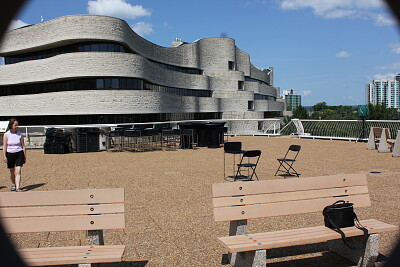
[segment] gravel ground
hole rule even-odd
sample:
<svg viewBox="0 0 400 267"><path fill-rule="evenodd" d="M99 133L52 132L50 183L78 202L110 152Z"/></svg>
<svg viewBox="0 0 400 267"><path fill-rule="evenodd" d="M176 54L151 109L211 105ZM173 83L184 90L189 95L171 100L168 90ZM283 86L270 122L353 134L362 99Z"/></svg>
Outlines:
<svg viewBox="0 0 400 267"><path fill-rule="evenodd" d="M212 183L229 182L224 180L224 165L223 148L214 149L198 148L189 150L143 152L139 153L121 152L76 153L60 155L44 154L42 150L28 150L28 162L23 168L22 187L26 190L51 190L97 188L124 188L126 204L126 228L122 230L105 230L105 244L127 244L122 263L109 266L221 266L224 250L216 241L217 237L228 235L228 222L213 222L211 187ZM257 171L259 179L283 179L274 175L279 163L275 159L283 156L290 144L301 144L302 148L295 166L302 178L343 173L367 173L372 205L371 207L356 209L359 219L375 218L391 224L399 225L400 185L400 158L392 158L390 153L380 153L366 149L366 144L344 141L301 139L289 137L229 137L229 141L241 141L244 149L261 149L262 153ZM326 250L318 244L314 246L278 249L269 252L271 266L352 266L350 262ZM17 234L11 237L19 247L31 247L76 245L87 244L84 232ZM254 232L320 225L324 221L321 213L312 213L308 214L249 220L249 231ZM380 260L388 256L399 236L398 232L380 234ZM2 179L0 192L9 191L11 184L8 177L8 171L4 165L0 172ZM232 173L232 155L226 155L226 173Z"/></svg>

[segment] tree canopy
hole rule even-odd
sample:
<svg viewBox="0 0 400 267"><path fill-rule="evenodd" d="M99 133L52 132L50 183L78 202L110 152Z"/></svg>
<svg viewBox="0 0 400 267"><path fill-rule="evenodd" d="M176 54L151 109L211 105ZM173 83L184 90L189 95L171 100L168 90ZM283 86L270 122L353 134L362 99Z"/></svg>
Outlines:
<svg viewBox="0 0 400 267"><path fill-rule="evenodd" d="M292 118L303 119L310 119L333 120L357 120L361 119L358 113L358 107L354 106L328 106L326 102L319 102L312 107L309 112L304 106L300 106L293 111L293 116L284 118L285 123L289 122ZM397 109L393 108L387 108L382 104L374 105L370 103L369 105L368 103L369 113L366 119L369 120L400 120L400 113Z"/></svg>

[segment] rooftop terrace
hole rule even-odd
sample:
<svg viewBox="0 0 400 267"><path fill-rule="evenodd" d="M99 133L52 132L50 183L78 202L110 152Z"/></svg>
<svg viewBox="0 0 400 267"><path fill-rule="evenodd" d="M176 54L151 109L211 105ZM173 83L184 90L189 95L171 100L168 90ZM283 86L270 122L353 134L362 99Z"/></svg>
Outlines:
<svg viewBox="0 0 400 267"><path fill-rule="evenodd" d="M42 150L29 150L27 162L23 169L22 187L28 190L50 190L125 187L126 209L126 228L122 230L113 230L105 231L105 244L127 244L123 263L111 266L221 266L222 254L226 253L217 241L217 237L228 235L228 222L213 222L211 184L224 182L223 148L214 149L200 148L192 150L160 151L139 153L121 152L74 153L61 155L51 154L44 154ZM301 173L300 178L345 173L367 173L372 207L355 209L360 220L374 218L392 224L399 225L400 211L400 179L399 158L392 158L391 153L379 153L374 150L366 150L366 143L344 141L301 139L290 137L238 136L229 137L229 141L243 141L243 149L261 149L262 153L257 172L260 179L284 179L273 175L279 165L275 158L282 157L291 144L301 145L302 149L295 164L297 172ZM322 251L317 246L313 246L304 254L288 257L289 253L298 254L296 249L277 249L269 253L271 266L352 266L350 262L330 252ZM59 233L23 234L13 235L13 239L21 247L77 245L87 244L85 232ZM319 225L323 222L322 212L302 215L288 216L252 220L249 225L249 232L253 232ZM380 235L380 253L388 257L399 236L399 232L389 232ZM8 171L4 166L0 171L2 181L0 192L9 191L11 186L8 176ZM232 171L232 158L227 158L226 172Z"/></svg>

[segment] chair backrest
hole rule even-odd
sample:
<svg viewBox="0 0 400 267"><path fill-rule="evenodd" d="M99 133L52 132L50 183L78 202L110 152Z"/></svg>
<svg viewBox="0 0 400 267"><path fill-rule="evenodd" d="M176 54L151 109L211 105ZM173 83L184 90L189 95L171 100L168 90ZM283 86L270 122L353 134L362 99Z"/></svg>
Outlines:
<svg viewBox="0 0 400 267"><path fill-rule="evenodd" d="M32 191L20 193L10 192L4 192L0 193L0 207L1 221L4 225L7 233L42 232L84 230L94 230L117 229L125 228L124 201L124 188L114 188L112 189L95 189L73 190L39 191Z"/></svg>
<svg viewBox="0 0 400 267"><path fill-rule="evenodd" d="M225 142L224 145L224 152L227 153L233 153L239 151L243 150L242 149L242 142Z"/></svg>
<svg viewBox="0 0 400 267"><path fill-rule="evenodd" d="M215 221L227 221L269 217L316 212L322 212L323 208L339 200L343 200L353 203L355 207L363 207L371 205L367 184L367 178L365 174L341 174L337 175L304 178L300 179L278 179L254 181L250 182L218 183L212 185L214 213L214 217Z"/></svg>
<svg viewBox="0 0 400 267"><path fill-rule="evenodd" d="M301 150L301 146L299 145L291 145L289 148L290 151L296 151L297 152Z"/></svg>
<svg viewBox="0 0 400 267"><path fill-rule="evenodd" d="M286 159L290 159L294 160L298 157L297 156L301 149L301 146L299 145L290 145L284 157Z"/></svg>
<svg viewBox="0 0 400 267"><path fill-rule="evenodd" d="M243 157L259 157L261 155L261 151L259 150L247 150L249 151L245 151L243 154Z"/></svg>

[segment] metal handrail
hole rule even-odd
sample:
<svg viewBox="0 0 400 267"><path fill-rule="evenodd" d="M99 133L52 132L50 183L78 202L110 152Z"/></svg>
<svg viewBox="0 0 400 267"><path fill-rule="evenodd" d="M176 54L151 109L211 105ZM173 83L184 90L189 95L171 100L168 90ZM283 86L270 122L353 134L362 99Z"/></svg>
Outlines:
<svg viewBox="0 0 400 267"><path fill-rule="evenodd" d="M369 132L371 127L378 127L387 128L390 130L392 138L395 138L399 129L400 131L400 120L365 120L364 122L361 120L324 120L294 119L286 125L279 133L282 135L287 135L294 134L300 137L322 138L333 139L362 140L367 140ZM362 132L364 126L364 133Z"/></svg>

